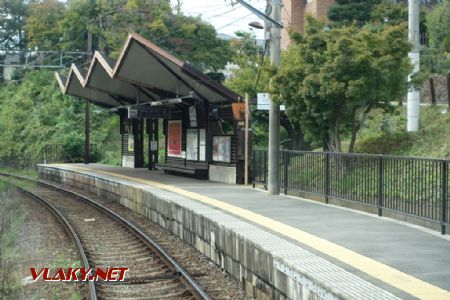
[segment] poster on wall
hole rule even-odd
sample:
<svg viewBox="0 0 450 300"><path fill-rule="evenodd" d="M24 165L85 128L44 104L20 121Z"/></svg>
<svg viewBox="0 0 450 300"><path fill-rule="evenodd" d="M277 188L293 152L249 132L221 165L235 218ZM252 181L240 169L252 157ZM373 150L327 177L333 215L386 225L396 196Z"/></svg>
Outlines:
<svg viewBox="0 0 450 300"><path fill-rule="evenodd" d="M182 131L182 127L181 120L176 120L178 121L169 121L168 124L168 156L177 157L182 157L182 147L181 143Z"/></svg>
<svg viewBox="0 0 450 300"><path fill-rule="evenodd" d="M198 130L196 129L187 129L186 144L186 159L189 160L198 160Z"/></svg>
<svg viewBox="0 0 450 300"><path fill-rule="evenodd" d="M228 162L228 164L231 160L231 137L229 136L215 136L214 135L212 143L213 142L212 156L213 161L222 162Z"/></svg>

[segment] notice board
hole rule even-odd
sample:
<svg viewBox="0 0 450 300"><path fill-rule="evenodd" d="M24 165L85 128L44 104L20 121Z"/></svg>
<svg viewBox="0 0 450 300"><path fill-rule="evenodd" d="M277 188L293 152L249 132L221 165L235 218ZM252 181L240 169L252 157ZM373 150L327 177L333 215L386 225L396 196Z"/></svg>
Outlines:
<svg viewBox="0 0 450 300"><path fill-rule="evenodd" d="M231 137L229 136L213 136L212 143L212 157L213 161L230 163L231 159Z"/></svg>
<svg viewBox="0 0 450 300"><path fill-rule="evenodd" d="M198 160L199 141L198 140L198 130L196 129L187 129L186 144L186 159L189 160Z"/></svg>

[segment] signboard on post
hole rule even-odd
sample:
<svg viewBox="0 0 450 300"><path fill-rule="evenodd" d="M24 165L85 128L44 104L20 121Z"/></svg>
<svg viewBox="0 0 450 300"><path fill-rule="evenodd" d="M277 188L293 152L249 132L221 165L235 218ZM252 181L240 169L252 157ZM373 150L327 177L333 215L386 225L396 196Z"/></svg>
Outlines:
<svg viewBox="0 0 450 300"><path fill-rule="evenodd" d="M128 109L128 117L129 119L142 118L147 118L156 119L162 117L164 118L166 116L167 112L166 110L160 108L148 107L133 107L129 106Z"/></svg>
<svg viewBox="0 0 450 300"><path fill-rule="evenodd" d="M257 110L262 110L269 111L270 105L270 98L269 93L258 93L257 96ZM285 105L280 105L280 111L285 111Z"/></svg>
<svg viewBox="0 0 450 300"><path fill-rule="evenodd" d="M173 121L168 121L168 156L177 157L182 157L182 147L181 143L182 131L182 125L181 120L177 120Z"/></svg>
<svg viewBox="0 0 450 300"><path fill-rule="evenodd" d="M150 144L150 151L158 151L158 141L151 141Z"/></svg>

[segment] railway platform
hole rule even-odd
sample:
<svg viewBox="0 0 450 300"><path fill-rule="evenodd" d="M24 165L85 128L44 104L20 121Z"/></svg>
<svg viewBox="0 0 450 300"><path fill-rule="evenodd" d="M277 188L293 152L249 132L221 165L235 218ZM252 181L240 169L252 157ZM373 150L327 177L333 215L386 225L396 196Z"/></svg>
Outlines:
<svg viewBox="0 0 450 300"><path fill-rule="evenodd" d="M169 175L156 171L107 166L98 164L53 164L39 166L40 177L82 188L119 202L156 222L194 246L242 283L249 294L260 299L450 299L450 238L426 228L357 211L284 195L273 196L263 191L249 187Z"/></svg>

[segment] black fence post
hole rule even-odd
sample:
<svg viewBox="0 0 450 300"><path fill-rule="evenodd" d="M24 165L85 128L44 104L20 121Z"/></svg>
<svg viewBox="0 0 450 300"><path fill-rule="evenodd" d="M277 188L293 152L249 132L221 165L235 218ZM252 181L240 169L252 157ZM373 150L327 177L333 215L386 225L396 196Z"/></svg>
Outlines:
<svg viewBox="0 0 450 300"><path fill-rule="evenodd" d="M288 189L288 168L289 160L288 156L289 154L287 150L284 150L284 194L287 195Z"/></svg>
<svg viewBox="0 0 450 300"><path fill-rule="evenodd" d="M267 181L267 171L268 173L267 166L267 151L263 151L264 155L263 156L263 163L264 169L263 167L264 179L264 189L266 189L266 191L268 186Z"/></svg>
<svg viewBox="0 0 450 300"><path fill-rule="evenodd" d="M383 157L380 155L378 158L378 181L377 196L377 200L378 216L382 217L383 199Z"/></svg>
<svg viewBox="0 0 450 300"><path fill-rule="evenodd" d="M330 153L328 152L325 153L324 173L324 191L325 203L328 204L329 202L329 189L330 181L329 183L330 171Z"/></svg>
<svg viewBox="0 0 450 300"><path fill-rule="evenodd" d="M256 150L253 150L253 159L252 163L253 167L252 174L252 185L254 189L256 186L256 177L255 179L256 173Z"/></svg>
<svg viewBox="0 0 450 300"><path fill-rule="evenodd" d="M444 235L446 234L446 228L447 216L448 186L448 162L444 160L442 163L442 185L441 206L441 234Z"/></svg>

